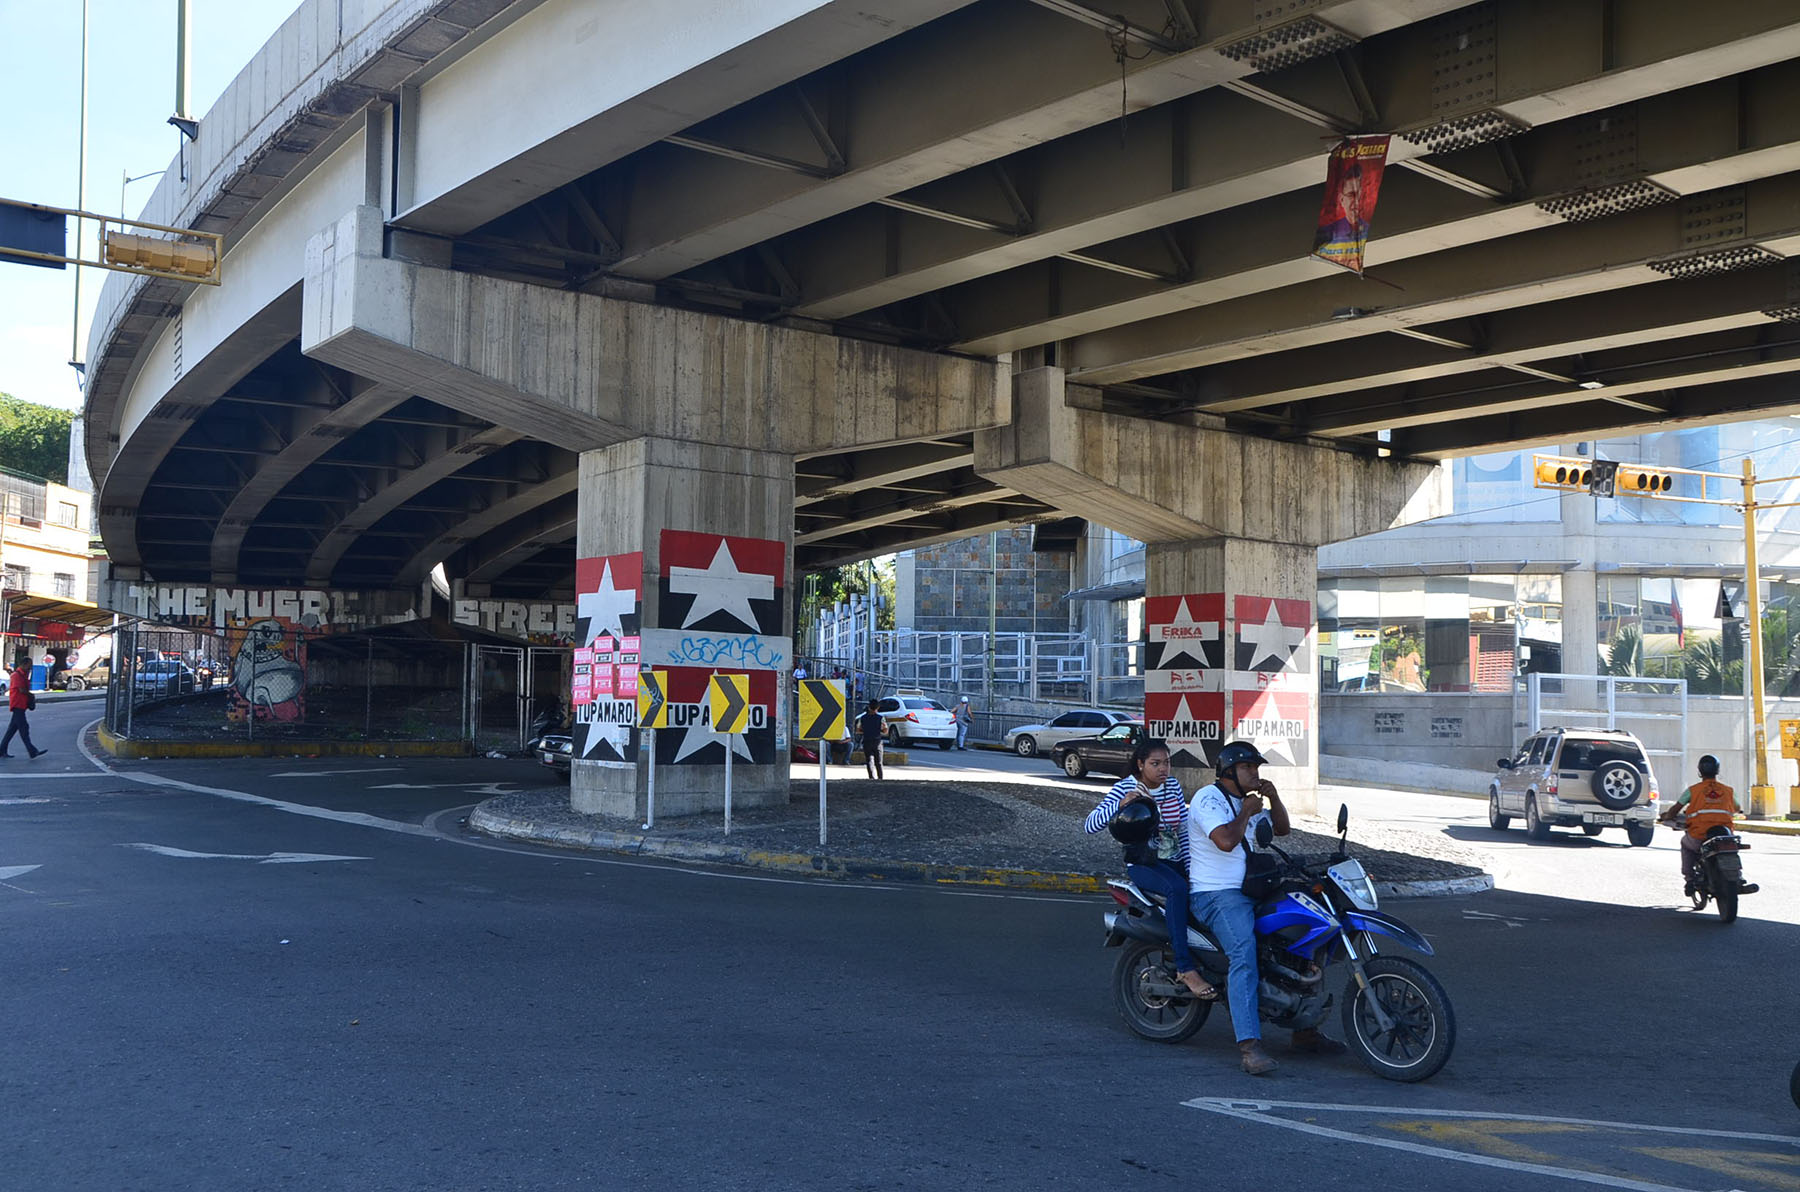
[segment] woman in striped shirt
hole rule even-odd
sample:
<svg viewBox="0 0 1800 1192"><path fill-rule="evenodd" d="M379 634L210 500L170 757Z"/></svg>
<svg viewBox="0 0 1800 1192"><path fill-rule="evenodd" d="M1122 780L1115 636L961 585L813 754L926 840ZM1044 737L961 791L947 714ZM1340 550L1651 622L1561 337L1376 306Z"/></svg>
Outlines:
<svg viewBox="0 0 1800 1192"><path fill-rule="evenodd" d="M1108 825L1121 806L1138 799L1149 799L1158 809L1159 827L1156 837L1144 844L1127 845L1124 852L1128 877L1143 891L1162 894L1178 979L1198 1000L1217 1000L1218 990L1199 975L1186 941L1189 910L1187 865L1189 858L1186 805L1179 780L1170 774L1169 750L1161 739L1141 737L1131 758L1132 776L1121 779L1085 819L1085 831L1094 834Z"/></svg>

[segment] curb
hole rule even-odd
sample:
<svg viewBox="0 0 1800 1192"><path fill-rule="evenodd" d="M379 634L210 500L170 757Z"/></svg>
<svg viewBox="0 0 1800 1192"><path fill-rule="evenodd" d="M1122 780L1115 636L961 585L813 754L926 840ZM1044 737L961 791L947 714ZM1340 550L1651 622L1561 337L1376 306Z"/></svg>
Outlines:
<svg viewBox="0 0 1800 1192"><path fill-rule="evenodd" d="M324 741L302 742L278 741L261 742L239 741L190 742L124 738L112 733L101 720L95 730L99 745L111 756L121 759L219 759L253 757L465 757L470 755L466 742L392 741Z"/></svg>
<svg viewBox="0 0 1800 1192"><path fill-rule="evenodd" d="M1736 824L1736 829L1741 832L1746 832L1776 835L1800 835L1800 821L1750 820L1739 818Z"/></svg>
<svg viewBox="0 0 1800 1192"><path fill-rule="evenodd" d="M483 802L468 817L468 828L493 837L549 846L618 853L629 856L736 866L795 876L914 883L924 885L967 885L1006 889L1092 894L1106 893L1106 878L1082 874L970 866L955 866L906 861L873 861L820 854L785 853L704 842L653 838L647 834L578 827L549 826L494 813ZM1494 888L1494 878L1486 873L1463 878L1375 884L1381 896L1422 897L1474 893Z"/></svg>

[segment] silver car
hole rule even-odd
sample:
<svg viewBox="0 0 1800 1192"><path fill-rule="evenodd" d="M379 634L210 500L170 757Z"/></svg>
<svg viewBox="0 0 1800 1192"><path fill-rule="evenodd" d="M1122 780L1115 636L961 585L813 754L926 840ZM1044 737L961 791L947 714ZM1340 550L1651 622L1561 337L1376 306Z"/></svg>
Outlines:
<svg viewBox="0 0 1800 1192"><path fill-rule="evenodd" d="M1489 793L1489 821L1494 830L1505 830L1515 816L1523 817L1529 839L1547 840L1553 826L1579 827L1590 837L1609 827L1623 827L1631 846L1647 846L1653 837L1659 790L1642 743L1631 733L1621 730L1557 728L1547 728L1526 739L1514 757L1500 759Z"/></svg>
<svg viewBox="0 0 1800 1192"><path fill-rule="evenodd" d="M1115 724L1138 722L1141 718L1129 712L1089 708L1072 710L1056 716L1047 723L1021 726L1010 730L1005 737L1006 746L1023 758L1052 753L1062 742L1081 738L1096 737Z"/></svg>

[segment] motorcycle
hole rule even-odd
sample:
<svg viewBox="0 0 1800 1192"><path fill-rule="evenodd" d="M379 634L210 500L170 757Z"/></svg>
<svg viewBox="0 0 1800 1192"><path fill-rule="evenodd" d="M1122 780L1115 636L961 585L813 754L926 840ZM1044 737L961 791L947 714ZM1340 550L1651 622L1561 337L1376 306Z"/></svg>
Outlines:
<svg viewBox="0 0 1800 1192"><path fill-rule="evenodd" d="M1704 910L1710 901L1715 902L1722 922L1731 924L1737 916L1740 895L1756 893L1759 886L1745 881L1740 853L1752 847L1729 828L1721 824L1709 829L1699 845L1700 863L1696 871L1696 880L1685 889L1696 911ZM1679 831L1686 832L1686 816L1678 816L1666 823Z"/></svg>
<svg viewBox="0 0 1800 1192"><path fill-rule="evenodd" d="M1346 854L1348 810L1346 805L1338 813L1339 848L1323 861L1297 858L1272 845L1272 830L1266 821L1258 822L1257 845L1280 858L1282 883L1256 907L1260 1017L1275 1026L1297 1030L1317 1027L1328 1015L1334 996L1326 990L1326 968L1340 958L1350 966L1341 1013L1347 1044L1377 1076L1415 1083L1435 1075L1449 1059L1455 1040L1454 1014L1446 991L1424 966L1410 959L1378 953L1377 938L1396 940L1430 957L1435 950L1421 934L1379 910L1375 887L1360 863ZM1106 947L1122 948L1113 973L1114 1004L1134 1034L1156 1041L1181 1042L1199 1031L1214 1003L1198 1000L1177 980L1161 900L1145 893L1129 880L1108 880L1109 891L1118 908L1105 913ZM1228 958L1202 924L1190 922L1187 942L1204 977L1225 996Z"/></svg>

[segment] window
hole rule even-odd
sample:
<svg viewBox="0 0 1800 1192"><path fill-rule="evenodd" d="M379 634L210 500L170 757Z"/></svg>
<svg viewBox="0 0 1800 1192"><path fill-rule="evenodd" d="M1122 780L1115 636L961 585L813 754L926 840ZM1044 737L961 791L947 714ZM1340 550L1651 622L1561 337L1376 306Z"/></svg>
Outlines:
<svg viewBox="0 0 1800 1192"><path fill-rule="evenodd" d="M13 590L29 590L31 579L31 572L28 567L17 565L9 565L4 568L4 587Z"/></svg>
<svg viewBox="0 0 1800 1192"><path fill-rule="evenodd" d="M1136 725L1119 724L1105 731L1101 736L1102 740L1117 741L1129 741L1136 736Z"/></svg>
<svg viewBox="0 0 1800 1192"><path fill-rule="evenodd" d="M75 580L73 575L68 573L56 573L53 578L52 594L64 598L73 598L75 593L74 588Z"/></svg>
<svg viewBox="0 0 1800 1192"><path fill-rule="evenodd" d="M1049 727L1056 728L1065 728L1078 727L1082 726L1081 714L1075 713L1066 713L1057 717L1050 722Z"/></svg>
<svg viewBox="0 0 1800 1192"><path fill-rule="evenodd" d="M1590 770L1595 769L1608 762L1620 760L1628 762L1641 768L1645 760L1639 748L1633 742L1609 740L1582 740L1572 739L1565 742L1559 766L1566 769Z"/></svg>
<svg viewBox="0 0 1800 1192"><path fill-rule="evenodd" d="M1530 751L1526 759L1526 765L1535 765L1542 761L1544 755L1546 740L1541 738L1534 738L1530 744Z"/></svg>
<svg viewBox="0 0 1800 1192"><path fill-rule="evenodd" d="M79 511L76 504L68 502L58 502L56 521L58 525L69 527L79 527Z"/></svg>

